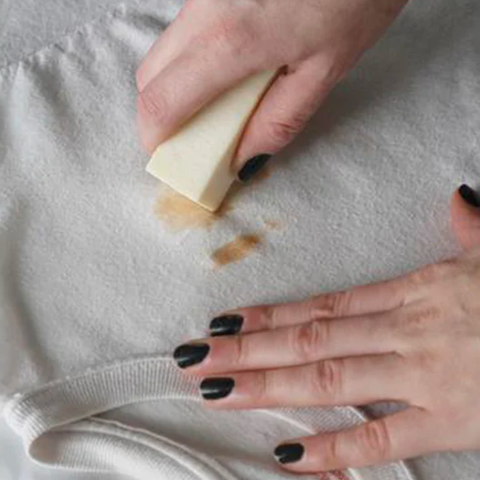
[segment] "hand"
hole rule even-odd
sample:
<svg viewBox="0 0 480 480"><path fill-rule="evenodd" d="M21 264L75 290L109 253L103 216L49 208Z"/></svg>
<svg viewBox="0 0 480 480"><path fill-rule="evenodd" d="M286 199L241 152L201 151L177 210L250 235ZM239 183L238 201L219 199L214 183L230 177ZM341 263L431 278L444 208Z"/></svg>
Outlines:
<svg viewBox="0 0 480 480"><path fill-rule="evenodd" d="M400 278L339 293L321 295L299 303L238 309L214 320L211 325L212 335L220 335L179 347L174 354L177 363L189 373L202 376L201 391L209 407L223 409L261 408L287 406L361 405L381 401L396 401L408 404L407 410L346 431L293 440L277 448L276 455L280 463L293 472L310 473L381 463L438 451L480 448L480 250L478 246L458 258L427 267ZM473 191L464 185L452 200L452 221L459 240L466 248L480 245L480 204Z"/></svg>
<svg viewBox="0 0 480 480"><path fill-rule="evenodd" d="M139 125L140 137L145 147L150 153L196 112L221 93L256 71L283 69L283 73L272 86L248 126L234 161L233 169L240 172L239 178L246 181L263 164L268 156L280 150L298 134L329 92L346 74L366 49L373 45L395 18L408 0L188 0L181 13L150 50L137 72ZM247 168L241 169L250 158Z"/></svg>

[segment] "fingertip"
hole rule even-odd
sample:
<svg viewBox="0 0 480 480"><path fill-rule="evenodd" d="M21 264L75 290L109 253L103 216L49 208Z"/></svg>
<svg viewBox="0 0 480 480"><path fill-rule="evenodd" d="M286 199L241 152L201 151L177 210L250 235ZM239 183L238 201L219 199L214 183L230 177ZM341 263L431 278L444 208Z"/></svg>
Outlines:
<svg viewBox="0 0 480 480"><path fill-rule="evenodd" d="M200 385L200 392L203 399L207 404L217 403L222 400L230 396L233 391L235 386L235 382L234 378L230 377L208 377L203 379Z"/></svg>
<svg viewBox="0 0 480 480"><path fill-rule="evenodd" d="M302 444L298 442L288 443L282 444L276 447L274 451L274 458L280 465L288 467L301 461L305 454L305 448Z"/></svg>
<svg viewBox="0 0 480 480"><path fill-rule="evenodd" d="M470 187L464 184L456 190L451 199L450 206L450 222L454 233L458 241L463 248L468 249L480 245L480 198L476 192Z"/></svg>
<svg viewBox="0 0 480 480"><path fill-rule="evenodd" d="M480 208L480 198L473 188L465 184L463 184L459 187L458 192L463 201L468 205L476 209Z"/></svg>
<svg viewBox="0 0 480 480"><path fill-rule="evenodd" d="M183 344L177 347L176 348L173 353L173 358L179 368L183 370L189 369L193 367L197 367L209 357L211 347L207 343L193 342Z"/></svg>
<svg viewBox="0 0 480 480"><path fill-rule="evenodd" d="M257 155L247 160L240 169L237 175L239 180L244 183L249 181L255 177L256 177L259 172L264 169L264 168L270 159L272 155L266 153Z"/></svg>
<svg viewBox="0 0 480 480"><path fill-rule="evenodd" d="M209 327L210 336L214 337L225 336L229 336L236 335L240 333L243 327L244 321L244 317L237 313L228 313L216 317L210 322Z"/></svg>

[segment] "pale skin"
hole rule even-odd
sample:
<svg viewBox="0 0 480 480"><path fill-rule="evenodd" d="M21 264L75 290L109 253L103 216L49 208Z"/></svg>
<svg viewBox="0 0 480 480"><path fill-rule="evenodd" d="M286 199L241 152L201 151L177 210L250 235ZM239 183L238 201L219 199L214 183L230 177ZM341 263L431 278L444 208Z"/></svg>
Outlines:
<svg viewBox="0 0 480 480"><path fill-rule="evenodd" d="M190 347L203 349L201 357L183 371L204 378L202 394L216 389L219 398L204 401L206 406L219 409L241 409L295 406L363 405L384 400L406 403L406 410L346 431L284 441L295 446L293 457L276 452L283 468L296 473L312 473L383 463L438 451L480 449L480 207L473 191L463 189L452 196L451 213L452 227L465 252L458 258L425 267L402 277L341 292L322 294L298 303L250 307L226 312L236 320L235 334L196 340L174 354L180 365ZM151 49L137 72L140 137L149 153L204 105L246 76L264 69L283 69L246 128L246 132L231 167L240 175L246 164L260 154L275 154L295 138L334 86L346 75L367 48L372 47L404 7L406 0L188 0L176 19ZM224 379L216 384L211 379Z"/></svg>

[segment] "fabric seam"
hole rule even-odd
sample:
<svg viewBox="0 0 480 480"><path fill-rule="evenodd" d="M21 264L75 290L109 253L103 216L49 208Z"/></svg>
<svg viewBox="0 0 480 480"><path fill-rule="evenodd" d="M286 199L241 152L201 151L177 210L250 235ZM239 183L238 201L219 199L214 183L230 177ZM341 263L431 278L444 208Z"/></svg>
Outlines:
<svg viewBox="0 0 480 480"><path fill-rule="evenodd" d="M73 378L68 378L48 384L36 390L12 399L6 409L7 421L22 438L27 449L38 439L49 432L54 432L56 427L68 432L68 425L73 424L81 418L71 417L65 424L61 418L48 418L46 423L34 419L28 426L25 422L27 417L31 417L35 412L45 410L45 403L49 404L48 399L41 399L43 393L52 394L52 388L73 387L73 393L77 399L79 394L75 383L87 380L92 377L97 377L97 382L101 386L105 386L107 390L112 387L112 383L106 381L102 376L107 372L122 372L128 375L128 368L145 369L148 377L155 373L155 366L161 371L168 373L169 368L175 367L168 357L157 356L155 357L147 356L131 360L123 361L95 369L91 369ZM154 397L147 395L140 400L129 397L129 393L125 391L120 392L119 402L115 402L105 405L96 405L101 409L83 412L84 418L92 418L97 413L121 406L140 401L147 401L153 398L162 399L177 397L182 394L183 387L175 380L162 385L168 389L164 391L154 388L155 393ZM392 466L396 472L401 474L405 480L410 480L414 478L404 463L396 461ZM291 424L292 418L292 411L276 412L261 411L278 418ZM344 409L350 416L354 414L357 419L361 420L363 415L354 408L348 407ZM39 404L30 404L29 399L40 394ZM28 427L21 436L18 427L23 429L24 425ZM192 400L191 396L187 394L185 400ZM315 412L310 415L317 416L320 412ZM306 428L304 422L299 422ZM58 424L51 424L52 420ZM21 422L15 426L15 422ZM153 367L152 371L147 371Z"/></svg>
<svg viewBox="0 0 480 480"><path fill-rule="evenodd" d="M6 73L19 67L42 53L46 53L56 48L62 50L62 45L76 36L85 32L88 28L95 27L106 21L109 22L116 18L120 18L124 16L127 10L126 4L122 2L118 4L114 7L107 10L101 15L98 16L85 23L76 26L62 35L55 40L45 45L40 48L29 53L16 61L4 65L0 65L0 75L4 76Z"/></svg>
<svg viewBox="0 0 480 480"><path fill-rule="evenodd" d="M114 428L116 432L107 432L111 435L113 434L128 441L137 441L131 436L139 435L152 440L160 440L176 448L187 454L191 454L191 450L184 445L173 441L166 437L162 437L147 430L128 426L117 421L103 419L96 417L91 417L84 421L100 427L105 427ZM217 473L222 474L218 469L218 462L210 460L209 458L197 453L196 459L204 463ZM173 459L184 468L195 474L199 478L209 480L204 475L198 472L192 466L177 458ZM61 432L82 431L82 422L77 423L64 426L57 431ZM142 444L151 449L158 450L145 443Z"/></svg>

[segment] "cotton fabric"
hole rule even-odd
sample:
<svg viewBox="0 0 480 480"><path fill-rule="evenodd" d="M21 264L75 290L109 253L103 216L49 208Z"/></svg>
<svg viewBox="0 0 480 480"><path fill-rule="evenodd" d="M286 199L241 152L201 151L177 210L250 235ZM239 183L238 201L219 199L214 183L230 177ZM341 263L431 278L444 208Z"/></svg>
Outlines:
<svg viewBox="0 0 480 480"><path fill-rule="evenodd" d="M312 432L344 427L363 421L353 409L295 409L266 412L211 413L199 407L195 380L186 381L168 358L173 348L185 340L202 336L211 317L224 309L258 303L284 301L392 276L459 252L448 228L448 198L461 182L475 183L479 177L478 127L480 116L478 1L414 1L380 44L367 55L347 80L338 87L298 141L277 157L272 176L237 198L232 212L209 230L196 229L173 232L154 215L155 203L163 188L143 171L147 160L138 143L135 130L135 69L148 48L175 15L182 3L173 0L98 4L98 18L73 19L55 9L56 2L44 2L53 30L43 33L29 13L27 1L10 5L10 22L3 25L0 82L0 404L5 423L0 465L13 479L18 463L6 454L20 445L28 457L43 468L26 467L30 477L89 478L139 478L271 479L292 477L277 471L269 455L278 441ZM238 234L263 231L267 219L281 222L283 228L267 233L261 249L239 264L213 270L209 254ZM412 469L423 479L475 478L480 466L480 454L440 455L412 463ZM403 464L360 471L365 479L409 479ZM26 33L23 41L8 34L13 31Z"/></svg>

